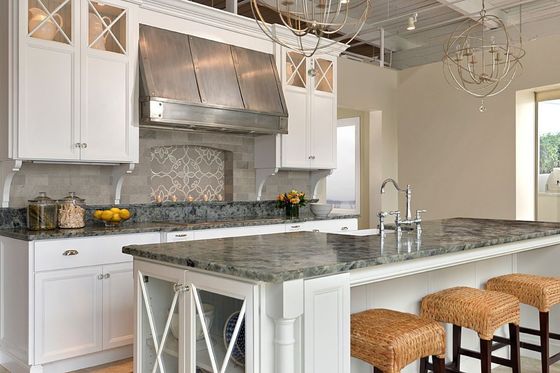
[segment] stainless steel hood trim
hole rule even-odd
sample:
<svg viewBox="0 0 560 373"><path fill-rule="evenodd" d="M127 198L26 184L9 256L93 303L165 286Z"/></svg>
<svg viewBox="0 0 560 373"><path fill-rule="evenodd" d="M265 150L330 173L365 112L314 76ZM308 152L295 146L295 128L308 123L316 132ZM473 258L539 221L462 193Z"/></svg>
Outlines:
<svg viewBox="0 0 560 373"><path fill-rule="evenodd" d="M266 134L287 134L287 107L274 57L268 54L143 25L141 25L140 49L141 97L141 127L161 128L168 126L172 128L200 129L206 131Z"/></svg>

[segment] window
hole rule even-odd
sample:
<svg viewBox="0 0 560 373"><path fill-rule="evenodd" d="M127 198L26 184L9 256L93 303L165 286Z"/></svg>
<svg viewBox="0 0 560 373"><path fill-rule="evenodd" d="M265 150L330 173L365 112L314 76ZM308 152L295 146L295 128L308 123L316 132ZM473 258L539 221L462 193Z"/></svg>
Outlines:
<svg viewBox="0 0 560 373"><path fill-rule="evenodd" d="M332 204L334 209L338 212L352 212L359 213L360 168L360 144L359 139L360 117L344 119L338 120L337 129L337 168L327 179L326 185L327 203Z"/></svg>
<svg viewBox="0 0 560 373"><path fill-rule="evenodd" d="M539 92L536 96L537 105L536 109L537 125L537 155L536 153L537 163L536 167L538 184L537 195L537 220L548 221L560 221L560 91L551 91L547 92Z"/></svg>

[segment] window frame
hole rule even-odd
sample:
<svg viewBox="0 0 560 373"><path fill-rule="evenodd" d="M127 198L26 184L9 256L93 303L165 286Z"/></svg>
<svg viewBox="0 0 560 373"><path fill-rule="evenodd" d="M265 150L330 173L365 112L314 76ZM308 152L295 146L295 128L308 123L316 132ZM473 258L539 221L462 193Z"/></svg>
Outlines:
<svg viewBox="0 0 560 373"><path fill-rule="evenodd" d="M337 132L339 127L346 127L355 126L355 184L356 208L354 209L337 208L333 206L332 212L342 214L359 214L360 212L361 170L361 117L357 116L355 117L343 118L337 119ZM328 181L327 179L326 188L326 198L328 201ZM337 155L337 168L340 166ZM338 150L338 135L337 137L337 152Z"/></svg>

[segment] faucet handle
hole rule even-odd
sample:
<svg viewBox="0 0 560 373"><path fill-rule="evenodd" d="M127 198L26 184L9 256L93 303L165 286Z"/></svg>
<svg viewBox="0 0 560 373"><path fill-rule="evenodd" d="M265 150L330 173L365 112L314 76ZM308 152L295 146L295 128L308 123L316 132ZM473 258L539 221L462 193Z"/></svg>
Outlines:
<svg viewBox="0 0 560 373"><path fill-rule="evenodd" d="M419 219L421 219L421 215L422 213L426 213L428 211L424 209L419 209L421 210L417 210L416 213L416 217L417 221Z"/></svg>
<svg viewBox="0 0 560 373"><path fill-rule="evenodd" d="M383 218L387 216L388 214L387 212L381 211L382 212L378 212L377 216L380 218Z"/></svg>
<svg viewBox="0 0 560 373"><path fill-rule="evenodd" d="M395 211L391 211L390 210L389 215L394 215L396 219L396 221L399 221L400 219L400 215L401 215L400 211L396 210Z"/></svg>

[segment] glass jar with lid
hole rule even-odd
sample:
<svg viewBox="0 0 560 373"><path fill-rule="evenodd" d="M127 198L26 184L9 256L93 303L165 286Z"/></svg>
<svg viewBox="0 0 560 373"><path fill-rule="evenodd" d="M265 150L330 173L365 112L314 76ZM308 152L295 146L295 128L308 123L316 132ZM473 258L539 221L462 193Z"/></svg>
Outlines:
<svg viewBox="0 0 560 373"><path fill-rule="evenodd" d="M74 228L83 228L85 225L85 221L86 209L85 200L80 198L73 192L69 192L69 195L58 201L58 227L71 229Z"/></svg>
<svg viewBox="0 0 560 373"><path fill-rule="evenodd" d="M40 192L36 198L28 201L27 216L27 225L30 230L48 230L55 229L57 225L57 208L56 201L48 197L45 192Z"/></svg>

